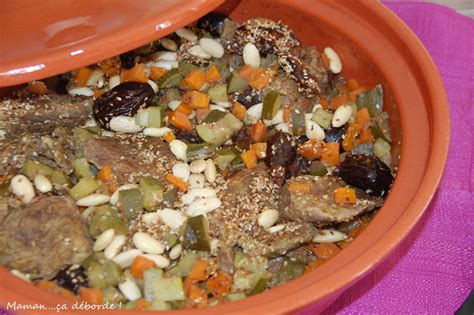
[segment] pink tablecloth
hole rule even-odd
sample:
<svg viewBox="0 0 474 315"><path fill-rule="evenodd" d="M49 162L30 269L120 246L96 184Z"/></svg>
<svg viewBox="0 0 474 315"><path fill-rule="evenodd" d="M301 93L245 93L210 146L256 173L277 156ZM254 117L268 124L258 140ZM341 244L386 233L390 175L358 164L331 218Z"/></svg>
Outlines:
<svg viewBox="0 0 474 315"><path fill-rule="evenodd" d="M473 268L474 222L474 126L474 88L473 67L474 21L445 7L432 4L406 3L386 3L416 34L430 53L441 75L448 97L451 115L451 142L449 156L444 176L437 194L416 229L389 258L366 277L347 291L324 313L327 314L452 314L462 303L474 286Z"/></svg>

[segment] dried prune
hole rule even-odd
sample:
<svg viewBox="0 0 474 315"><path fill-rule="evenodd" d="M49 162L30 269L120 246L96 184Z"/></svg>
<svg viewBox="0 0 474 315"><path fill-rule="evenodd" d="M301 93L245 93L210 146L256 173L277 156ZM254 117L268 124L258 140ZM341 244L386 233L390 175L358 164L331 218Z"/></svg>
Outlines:
<svg viewBox="0 0 474 315"><path fill-rule="evenodd" d="M230 95L230 99L234 102L236 101L243 105L248 109L250 107L254 105L262 102L262 96L260 91L253 89L247 89L241 92L236 92Z"/></svg>
<svg viewBox="0 0 474 315"><path fill-rule="evenodd" d="M192 132L177 129L173 126L169 125L168 127L172 130L175 135L177 139L185 141L186 143L190 143L194 144L203 143L203 142L196 133L195 131L190 131Z"/></svg>
<svg viewBox="0 0 474 315"><path fill-rule="evenodd" d="M237 134L232 137L233 144L240 148L240 149L245 150L249 149L249 148L251 144L251 140L249 130L248 128L244 126Z"/></svg>
<svg viewBox="0 0 474 315"><path fill-rule="evenodd" d="M296 143L293 138L289 135L280 131L267 140L267 148L265 162L268 167L275 165L279 165L284 167L285 169L289 167L295 160L297 154Z"/></svg>
<svg viewBox="0 0 474 315"><path fill-rule="evenodd" d="M134 51L128 51L130 52L126 52L120 55L121 67L125 69L130 69L134 67L136 63L136 60L138 56L136 52Z"/></svg>
<svg viewBox="0 0 474 315"><path fill-rule="evenodd" d="M334 142L341 143L343 139L343 135L345 134L347 127L347 125L344 125L338 128L332 128L325 130L325 141L328 142Z"/></svg>
<svg viewBox="0 0 474 315"><path fill-rule="evenodd" d="M202 29L208 32L213 36L216 37L220 37L224 26L224 22L226 18L226 16L222 14L212 12L200 18L197 22L197 27Z"/></svg>
<svg viewBox="0 0 474 315"><path fill-rule="evenodd" d="M292 177L295 177L301 174L307 173L309 169L311 162L306 158L302 156L298 155L295 159L295 160L287 169L285 174L285 178L288 179Z"/></svg>
<svg viewBox="0 0 474 315"><path fill-rule="evenodd" d="M348 184L364 191L371 195L382 196L386 195L389 190L394 178L389 167L378 158L374 156L348 154L340 165L337 174Z"/></svg>
<svg viewBox="0 0 474 315"><path fill-rule="evenodd" d="M123 82L110 91L103 94L93 102L93 116L100 126L106 129L109 129L109 123L112 118L118 116L133 116L137 113L139 109L147 107L152 103L154 96L154 92L150 85L146 83L134 82Z"/></svg>
<svg viewBox="0 0 474 315"><path fill-rule="evenodd" d="M56 276L56 280L58 285L71 291L75 293L75 294L79 294L79 287L88 287L88 279L87 274L85 270L82 266L78 265L72 265L64 267L60 270Z"/></svg>

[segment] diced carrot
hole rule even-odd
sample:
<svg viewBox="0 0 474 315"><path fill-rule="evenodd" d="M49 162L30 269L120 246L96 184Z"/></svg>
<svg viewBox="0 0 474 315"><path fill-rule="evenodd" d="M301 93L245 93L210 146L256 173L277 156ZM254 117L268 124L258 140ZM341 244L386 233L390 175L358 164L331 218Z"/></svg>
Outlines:
<svg viewBox="0 0 474 315"><path fill-rule="evenodd" d="M353 91L359 88L359 86L358 82L354 79L352 78L347 81L347 86L349 90L349 91Z"/></svg>
<svg viewBox="0 0 474 315"><path fill-rule="evenodd" d="M119 61L118 58L109 58L107 59L102 61L98 63L99 67L104 71L107 76L111 76L119 73L121 66Z"/></svg>
<svg viewBox="0 0 474 315"><path fill-rule="evenodd" d="M77 299L76 295L72 292L56 284L58 283L51 281L46 280L42 280L37 283L37 286L48 291L66 298L75 300Z"/></svg>
<svg viewBox="0 0 474 315"><path fill-rule="evenodd" d="M130 272L132 276L138 279L143 279L144 273L147 270L152 268L156 268L156 264L151 260L143 256L137 256L134 260L130 268Z"/></svg>
<svg viewBox="0 0 474 315"><path fill-rule="evenodd" d="M271 81L272 76L269 72L264 70L264 71L259 72L254 75L251 81L248 82L251 87L255 89L261 89L267 86Z"/></svg>
<svg viewBox="0 0 474 315"><path fill-rule="evenodd" d="M251 79L253 75L253 70L254 68L250 65L247 64L242 67L241 67L239 71L239 75L247 81Z"/></svg>
<svg viewBox="0 0 474 315"><path fill-rule="evenodd" d="M108 184L109 190L108 188L109 194L113 194L118 188L118 185L117 184L113 182L109 182Z"/></svg>
<svg viewBox="0 0 474 315"><path fill-rule="evenodd" d="M103 304L103 294L100 288L92 288L80 287L79 290L82 300L90 304Z"/></svg>
<svg viewBox="0 0 474 315"><path fill-rule="evenodd" d="M198 91L190 91L183 95L182 100L183 103L194 109L201 108L208 108L209 106L210 101L210 97L207 95Z"/></svg>
<svg viewBox="0 0 474 315"><path fill-rule="evenodd" d="M44 82L40 81L33 81L28 83L28 91L35 94L42 95L49 93L48 92L48 90Z"/></svg>
<svg viewBox="0 0 474 315"><path fill-rule="evenodd" d="M136 300L135 305L135 310L147 310L148 308L151 304L149 301L143 298L139 298L141 299Z"/></svg>
<svg viewBox="0 0 474 315"><path fill-rule="evenodd" d="M189 296L190 290L192 285L198 281L192 279L188 277L186 277L183 284L183 288L186 296Z"/></svg>
<svg viewBox="0 0 474 315"><path fill-rule="evenodd" d="M109 165L105 165L97 174L97 179L102 180L100 181L106 182L110 181L112 177L112 170Z"/></svg>
<svg viewBox="0 0 474 315"><path fill-rule="evenodd" d="M302 156L306 158L311 161L320 158L323 150L324 144L322 141L311 139L300 145L298 149L298 153Z"/></svg>
<svg viewBox="0 0 474 315"><path fill-rule="evenodd" d="M320 58L321 56L321 60L326 68L329 68L330 62L327 56L325 55L327 54L321 53Z"/></svg>
<svg viewBox="0 0 474 315"><path fill-rule="evenodd" d="M355 145L355 141L358 134L362 128L359 124L354 123L350 123L345 133L344 138L342 142L342 146L345 151L348 152L352 151Z"/></svg>
<svg viewBox="0 0 474 315"><path fill-rule="evenodd" d="M324 145L324 147L321 156L321 161L327 165L328 166L335 166L339 164L339 143L335 142L329 142Z"/></svg>
<svg viewBox="0 0 474 315"><path fill-rule="evenodd" d="M106 92L106 90L104 88L102 89L95 88L93 91L94 91L94 98L96 99Z"/></svg>
<svg viewBox="0 0 474 315"><path fill-rule="evenodd" d="M193 125L191 121L187 116L187 115L181 112L177 111L174 111L168 114L168 122L172 125L178 129L188 131L192 131L193 129Z"/></svg>
<svg viewBox="0 0 474 315"><path fill-rule="evenodd" d="M255 151L253 150L247 150L241 154L241 159L248 169L254 169L256 166L257 168L257 156Z"/></svg>
<svg viewBox="0 0 474 315"><path fill-rule="evenodd" d="M184 80L191 89L199 90L207 83L206 76L206 75L203 71L199 70L193 70L185 76Z"/></svg>
<svg viewBox="0 0 474 315"><path fill-rule="evenodd" d="M334 243L321 243L319 244L314 244L314 246L310 246L310 247L314 253L319 259L326 260L331 258L341 251Z"/></svg>
<svg viewBox="0 0 474 315"><path fill-rule="evenodd" d="M356 123L363 127L366 127L370 122L370 115L368 109L365 107L363 107L357 112L356 117Z"/></svg>
<svg viewBox="0 0 474 315"><path fill-rule="evenodd" d="M132 69L123 71L122 82L129 81L147 83L148 79L146 73L146 68L145 64L141 63L135 65Z"/></svg>
<svg viewBox="0 0 474 315"><path fill-rule="evenodd" d="M207 279L208 277L207 270L209 263L207 259L199 259L194 262L191 272L188 276L189 279L196 281L203 281Z"/></svg>
<svg viewBox="0 0 474 315"><path fill-rule="evenodd" d="M196 114L196 119L197 123L201 123L207 116L210 112L210 109L208 108L199 108L195 110Z"/></svg>
<svg viewBox="0 0 474 315"><path fill-rule="evenodd" d="M330 109L334 110L343 105L347 103L349 99L347 95L339 95L332 98L331 99L329 105L329 109Z"/></svg>
<svg viewBox="0 0 474 315"><path fill-rule="evenodd" d="M91 75L93 71L91 68L87 67L83 67L76 70L76 71L74 80L77 87L85 87L87 86L87 82Z"/></svg>
<svg viewBox="0 0 474 315"><path fill-rule="evenodd" d="M373 139L373 134L371 130L370 126L366 126L360 131L358 140L360 144L372 143Z"/></svg>
<svg viewBox="0 0 474 315"><path fill-rule="evenodd" d="M211 66L206 74L206 81L211 83L214 82L218 81L221 77L221 75L219 71L215 65Z"/></svg>
<svg viewBox="0 0 474 315"><path fill-rule="evenodd" d="M184 181L178 177L172 174L167 174L166 176L166 180L171 184L175 186L184 191L186 191L188 187L188 184Z"/></svg>
<svg viewBox="0 0 474 315"><path fill-rule="evenodd" d="M166 74L167 70L163 68L154 66L150 67L150 78L154 80L159 80L162 76Z"/></svg>
<svg viewBox="0 0 474 315"><path fill-rule="evenodd" d="M240 120L244 120L246 114L246 110L245 106L244 106L238 102L234 102L232 109L232 114L237 118Z"/></svg>
<svg viewBox="0 0 474 315"><path fill-rule="evenodd" d="M259 121L255 123L250 127L250 137L256 142L261 142L265 139L267 132L267 127L263 122Z"/></svg>
<svg viewBox="0 0 474 315"><path fill-rule="evenodd" d="M50 291L54 290L57 286L57 284L53 281L44 280L40 280L37 284L38 287L46 290Z"/></svg>
<svg viewBox="0 0 474 315"><path fill-rule="evenodd" d="M193 283L190 287L189 294L188 298L194 303L192 304L196 304L200 306L207 306L208 302L208 298L207 294L205 290L200 288L197 284Z"/></svg>
<svg viewBox="0 0 474 315"><path fill-rule="evenodd" d="M355 204L356 202L356 194L354 189L350 188L340 187L341 188L337 188L334 192L334 197L335 203L340 204Z"/></svg>
<svg viewBox="0 0 474 315"><path fill-rule="evenodd" d="M339 87L338 92L339 90L339 94L343 94L344 95L349 93L349 87L348 89L347 85L342 85L344 86Z"/></svg>
<svg viewBox="0 0 474 315"><path fill-rule="evenodd" d="M173 132L169 132L165 134L164 139L167 143L169 143L174 140L176 139L176 138Z"/></svg>
<svg viewBox="0 0 474 315"><path fill-rule="evenodd" d="M267 142L259 142L251 145L251 149L255 151L256 154L258 159L262 159L266 157Z"/></svg>
<svg viewBox="0 0 474 315"><path fill-rule="evenodd" d="M285 106L283 110L283 120L285 123L289 123L291 120L291 112L292 112L290 108L286 106Z"/></svg>
<svg viewBox="0 0 474 315"><path fill-rule="evenodd" d="M320 103L323 109L327 109L328 107L328 102L326 98L327 97L322 97L320 101Z"/></svg>
<svg viewBox="0 0 474 315"><path fill-rule="evenodd" d="M312 271L322 265L322 264L326 261L321 259L317 259L310 262L305 266L304 273L305 274L311 271ZM315 245L314 243L313 245Z"/></svg>
<svg viewBox="0 0 474 315"><path fill-rule="evenodd" d="M188 91L191 90L192 90L192 88L188 83L188 82L183 79L179 84L179 89Z"/></svg>
<svg viewBox="0 0 474 315"><path fill-rule="evenodd" d="M186 115L187 116L191 115L193 111L193 109L183 103L181 103L176 109L176 111L180 112Z"/></svg>
<svg viewBox="0 0 474 315"><path fill-rule="evenodd" d="M353 102L355 103L357 99L357 95L366 91L365 87L360 87L356 89L349 92L349 101Z"/></svg>
<svg viewBox="0 0 474 315"><path fill-rule="evenodd" d="M307 183L305 183L291 182L288 186L288 190L289 192L304 193L309 193L311 189L311 185Z"/></svg>
<svg viewBox="0 0 474 315"><path fill-rule="evenodd" d="M226 273L222 271L218 271L215 275L208 279L207 284L207 290L215 296L221 296L228 293L230 290L232 285L233 279L232 275Z"/></svg>

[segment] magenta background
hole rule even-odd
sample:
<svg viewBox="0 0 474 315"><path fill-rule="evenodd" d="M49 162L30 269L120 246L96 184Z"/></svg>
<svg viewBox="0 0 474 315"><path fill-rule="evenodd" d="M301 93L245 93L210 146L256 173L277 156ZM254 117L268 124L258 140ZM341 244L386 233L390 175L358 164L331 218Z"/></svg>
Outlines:
<svg viewBox="0 0 474 315"><path fill-rule="evenodd" d="M409 26L423 43L434 60L442 79L449 101L451 124L451 140L448 161L439 189L428 209L414 230L395 252L372 272L342 295L323 314L452 314L462 303L474 286L473 266L474 224L474 173L474 130L474 89L473 66L474 21L447 8L432 4L403 2L405 3L384 3Z"/></svg>

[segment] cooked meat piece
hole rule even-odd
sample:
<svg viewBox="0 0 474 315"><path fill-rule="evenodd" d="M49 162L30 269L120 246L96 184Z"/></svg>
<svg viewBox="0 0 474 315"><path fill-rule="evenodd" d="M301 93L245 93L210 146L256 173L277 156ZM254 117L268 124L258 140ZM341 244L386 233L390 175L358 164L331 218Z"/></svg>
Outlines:
<svg viewBox="0 0 474 315"><path fill-rule="evenodd" d="M122 134L117 134L113 137L101 137L83 134L76 137L78 146L78 154L82 154L91 163L100 169L107 165L112 169L119 182L138 181L141 176L148 175L158 177L164 181L165 175L169 173L176 160L170 151L168 145L158 138L147 137L141 134L132 135Z"/></svg>
<svg viewBox="0 0 474 315"><path fill-rule="evenodd" d="M296 82L288 76L284 75L279 75L278 77L274 78L270 84L263 91L262 95L264 95L270 91L275 91L281 95L281 107L287 106L290 108L297 108L304 112L311 112L312 107L315 103L315 99L303 97L298 91L298 86Z"/></svg>
<svg viewBox="0 0 474 315"><path fill-rule="evenodd" d="M230 247L238 244L247 254L268 256L272 257L280 255L302 244L310 241L314 235L315 230L311 224L289 221L282 217L276 224L286 224L285 228L279 232L271 233L257 224L259 214L266 209L278 209L280 190L278 186L268 177L268 173L265 167L261 166L255 169L240 171L229 179L227 189L219 196L223 204L220 208L208 214L210 222L210 234L222 240Z"/></svg>
<svg viewBox="0 0 474 315"><path fill-rule="evenodd" d="M336 177L300 176L289 180L282 190L282 201L280 207L281 212L291 219L306 222L312 222L321 226L332 223L347 221L362 213L373 209L382 205L383 199L379 197L373 197L368 195L362 191L356 189L357 200L355 204L337 204L334 202L333 195L335 189L348 186L343 181ZM311 185L310 193L288 192L288 186L291 182L306 183Z"/></svg>
<svg viewBox="0 0 474 315"><path fill-rule="evenodd" d="M217 250L217 255L216 259L220 269L225 272L229 274L233 274L234 272L234 257L233 252L230 247L224 246L219 246Z"/></svg>
<svg viewBox="0 0 474 315"><path fill-rule="evenodd" d="M320 57L320 52L314 47L296 47L291 49L291 53L299 58L303 62L305 69L307 69L310 75L316 80L321 91L326 92L329 87L330 74L327 69L324 65Z"/></svg>
<svg viewBox="0 0 474 315"><path fill-rule="evenodd" d="M65 95L50 94L52 95L35 96L28 98L22 96L15 98L0 99L0 136L0 148L12 141L20 138L24 134L36 134L38 135L51 134L55 128L59 125L65 128L72 128L84 124L91 112L92 102L91 98L73 97Z"/></svg>
<svg viewBox="0 0 474 315"><path fill-rule="evenodd" d="M92 240L83 219L80 215L74 201L70 198L57 196L41 196L28 205L9 209L9 213L0 223L0 263L8 267L31 275L32 279L41 278L52 279L61 268L67 265L81 263L92 251Z"/></svg>

